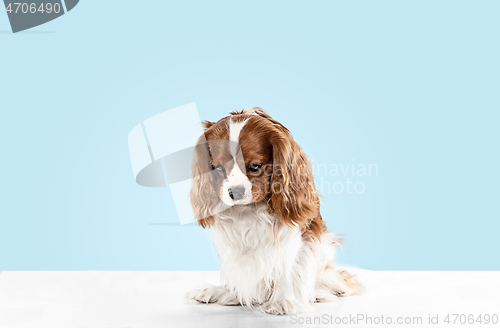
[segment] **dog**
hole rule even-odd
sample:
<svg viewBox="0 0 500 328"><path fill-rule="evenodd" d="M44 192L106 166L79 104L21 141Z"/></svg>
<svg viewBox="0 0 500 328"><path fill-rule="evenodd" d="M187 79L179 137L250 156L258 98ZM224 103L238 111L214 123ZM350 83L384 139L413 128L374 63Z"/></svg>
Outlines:
<svg viewBox="0 0 500 328"><path fill-rule="evenodd" d="M312 303L332 301L337 298L361 292L364 287L357 276L345 270L337 269L334 265L335 247L343 241L328 231L320 213L319 194L315 186L310 163L301 148L294 140L289 130L258 107L233 112L217 122L203 121L205 130L195 146L193 165L193 184L190 193L190 200L195 217L201 227L210 229L221 264L221 286L208 286L188 292L187 299L205 303L218 303L224 305L241 305L260 308L263 312L273 314L293 314L310 312Z"/></svg>

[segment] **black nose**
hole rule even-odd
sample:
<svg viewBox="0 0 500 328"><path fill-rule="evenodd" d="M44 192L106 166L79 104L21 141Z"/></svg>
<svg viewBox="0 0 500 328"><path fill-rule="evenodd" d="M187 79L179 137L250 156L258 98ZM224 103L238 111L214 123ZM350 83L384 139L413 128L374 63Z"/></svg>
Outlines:
<svg viewBox="0 0 500 328"><path fill-rule="evenodd" d="M245 188L242 186L235 186L237 187L232 187L228 189L229 195L233 200L237 201L242 199L245 193Z"/></svg>

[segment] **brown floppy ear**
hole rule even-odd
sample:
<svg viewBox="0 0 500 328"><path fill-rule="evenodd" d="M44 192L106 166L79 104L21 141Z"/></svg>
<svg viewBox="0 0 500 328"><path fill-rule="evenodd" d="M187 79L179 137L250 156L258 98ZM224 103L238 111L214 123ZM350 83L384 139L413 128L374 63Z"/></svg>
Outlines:
<svg viewBox="0 0 500 328"><path fill-rule="evenodd" d="M193 182L190 194L190 200L193 210L195 218L203 228L210 227L213 223L212 210L218 202L218 197L215 188L215 183L214 172L212 166L208 144L204 134L198 140L195 147L192 173L193 171Z"/></svg>
<svg viewBox="0 0 500 328"><path fill-rule="evenodd" d="M289 226L299 226L302 231L306 230L314 219L320 215L319 210L319 196L314 183L310 163L299 145L293 139L288 130L280 124L275 126L279 130L271 140L273 147L273 173L271 177L271 196L269 200L269 205L274 215L284 223Z"/></svg>

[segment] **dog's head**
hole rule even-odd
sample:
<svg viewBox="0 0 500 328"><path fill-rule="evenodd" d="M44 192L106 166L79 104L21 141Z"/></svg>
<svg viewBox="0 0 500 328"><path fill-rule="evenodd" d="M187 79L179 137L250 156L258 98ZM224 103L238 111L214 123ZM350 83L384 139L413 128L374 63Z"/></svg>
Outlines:
<svg viewBox="0 0 500 328"><path fill-rule="evenodd" d="M260 202L266 202L271 213L288 225L307 225L319 212L319 203L318 196L312 177L310 164L302 150L295 142L287 129L259 108L253 108L235 112L217 122L205 122L205 133L199 138L195 151L195 158L193 166L193 185L190 196L195 216L201 226L208 227L213 223L213 216L216 206L222 207L239 206Z"/></svg>

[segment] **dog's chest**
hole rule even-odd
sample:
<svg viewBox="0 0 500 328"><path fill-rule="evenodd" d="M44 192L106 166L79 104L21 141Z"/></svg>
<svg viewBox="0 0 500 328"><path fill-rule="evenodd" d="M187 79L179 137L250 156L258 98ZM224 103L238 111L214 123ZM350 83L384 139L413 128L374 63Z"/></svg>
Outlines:
<svg viewBox="0 0 500 328"><path fill-rule="evenodd" d="M219 214L215 217L216 221L214 225L211 229L213 238L214 245L218 253L222 263L230 261L232 265L258 265L263 262L273 262L283 260L283 257L287 257L296 252L302 243L301 235L298 230L287 227L278 221L267 211L267 206L235 206Z"/></svg>
<svg viewBox="0 0 500 328"><path fill-rule="evenodd" d="M263 206L235 206L215 216L215 223L211 228L214 245L219 255L221 263L221 280L225 287L232 291L236 291L237 295L247 304L254 302L261 303L268 299L278 278L285 272L289 272L291 266L295 262L300 249L303 245L302 238L298 228L291 228L284 225L269 214L265 205Z"/></svg>
<svg viewBox="0 0 500 328"><path fill-rule="evenodd" d="M223 257L232 254L254 253L261 251L262 247L267 248L274 244L273 232L274 218L266 211L257 207L233 207L215 217L216 222L212 230L214 244L220 256Z"/></svg>

